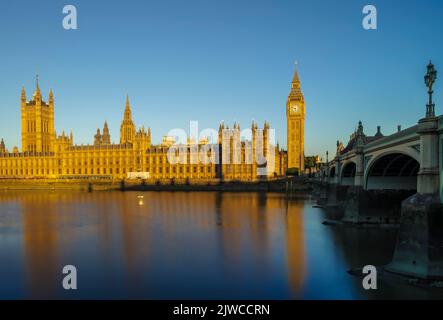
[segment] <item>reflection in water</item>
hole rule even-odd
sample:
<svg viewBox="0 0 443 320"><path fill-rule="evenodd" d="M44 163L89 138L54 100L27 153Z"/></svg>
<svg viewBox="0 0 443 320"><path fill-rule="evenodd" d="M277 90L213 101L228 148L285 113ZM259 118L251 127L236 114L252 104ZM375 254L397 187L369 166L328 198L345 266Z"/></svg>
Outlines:
<svg viewBox="0 0 443 320"><path fill-rule="evenodd" d="M321 225L325 213L313 207L310 198L288 199L282 194L195 192L97 192L93 193L0 191L0 258L7 263L7 267L0 266L0 298L198 298L202 299L227 298L233 299L350 298L436 297L441 294L422 289L400 289L390 284L382 285L376 293L362 290L360 280L346 274L347 269L368 264L385 264L391 259L397 231L332 228ZM63 265L74 264L78 271L78 291L64 291L61 286Z"/></svg>
<svg viewBox="0 0 443 320"><path fill-rule="evenodd" d="M58 237L57 228L58 217L55 211L54 205L47 206L46 203L54 204L56 200L55 195L44 196L32 194L26 197L26 201L21 201L22 216L24 253L25 256L26 278L27 285L30 290L30 294L34 297L46 297L51 296L54 292L54 287L56 280L57 272L56 268L57 264Z"/></svg>
<svg viewBox="0 0 443 320"><path fill-rule="evenodd" d="M304 237L303 214L303 206L298 202L291 200L286 202L287 209L286 216L286 233L288 258L288 278L291 289L294 294L298 294L302 288L305 275L306 261L304 251Z"/></svg>

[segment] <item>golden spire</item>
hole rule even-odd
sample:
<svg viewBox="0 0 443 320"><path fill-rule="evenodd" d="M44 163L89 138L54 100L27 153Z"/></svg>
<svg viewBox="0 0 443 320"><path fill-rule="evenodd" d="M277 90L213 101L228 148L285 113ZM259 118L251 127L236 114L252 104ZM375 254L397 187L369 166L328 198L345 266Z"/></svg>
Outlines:
<svg viewBox="0 0 443 320"><path fill-rule="evenodd" d="M25 102L26 100L26 94L24 86L22 86L21 94L21 98L22 102Z"/></svg>
<svg viewBox="0 0 443 320"><path fill-rule="evenodd" d="M298 64L299 63L295 62L295 69L293 78L291 86L291 90L288 98L292 100L304 100L303 93L302 95L301 88L301 84L298 73Z"/></svg>
<svg viewBox="0 0 443 320"><path fill-rule="evenodd" d="M105 121L103 129L103 135L109 135L109 130L108 126L107 121Z"/></svg>
<svg viewBox="0 0 443 320"><path fill-rule="evenodd" d="M52 104L54 100L52 88L50 88L49 97L49 103Z"/></svg>
<svg viewBox="0 0 443 320"><path fill-rule="evenodd" d="M41 99L41 94L39 84L39 77L37 73L36 78L36 90L33 96L34 101L37 97L40 101Z"/></svg>
<svg viewBox="0 0 443 320"><path fill-rule="evenodd" d="M124 120L132 120L132 115L130 106L129 97L127 94L126 99L126 103L124 115Z"/></svg>
<svg viewBox="0 0 443 320"><path fill-rule="evenodd" d="M132 120L132 115L130 107L129 97L127 94L126 99L126 104L123 121L122 121L120 129L120 144L133 143L136 132L135 126Z"/></svg>
<svg viewBox="0 0 443 320"><path fill-rule="evenodd" d="M298 63L296 60L295 65L295 69L293 78L292 83L292 88L300 88L300 81L298 73Z"/></svg>

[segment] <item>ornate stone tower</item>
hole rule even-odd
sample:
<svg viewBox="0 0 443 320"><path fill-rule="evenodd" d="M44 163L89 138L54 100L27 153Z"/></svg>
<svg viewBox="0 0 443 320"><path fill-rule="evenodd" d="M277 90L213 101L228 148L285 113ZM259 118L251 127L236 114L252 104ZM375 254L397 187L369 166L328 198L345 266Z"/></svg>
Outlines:
<svg viewBox="0 0 443 320"><path fill-rule="evenodd" d="M136 132L134 123L132 119L132 115L130 107L129 98L127 95L126 101L126 105L124 114L124 118L121 124L120 133L120 144L134 144L135 140L135 136Z"/></svg>
<svg viewBox="0 0 443 320"><path fill-rule="evenodd" d="M105 121L103 130L103 134L100 133L100 129L98 127L96 133L94 136L94 146L109 145L111 144L111 139L108 126L106 121Z"/></svg>
<svg viewBox="0 0 443 320"><path fill-rule="evenodd" d="M305 114L305 103L303 94L301 90L300 82L296 66L291 88L291 90L288 96L286 106L287 128L287 137L288 159L288 169L294 168L298 169L301 174L304 170L304 136Z"/></svg>
<svg viewBox="0 0 443 320"><path fill-rule="evenodd" d="M102 144L106 145L110 145L111 143L111 139L109 130L108 126L107 121L105 121L103 131L102 140Z"/></svg>
<svg viewBox="0 0 443 320"><path fill-rule="evenodd" d="M22 146L23 152L54 152L55 139L54 118L54 99L52 89L50 90L48 103L43 101L37 75L36 89L31 100L26 102L26 95L24 87L22 88L21 97L21 124Z"/></svg>
<svg viewBox="0 0 443 320"><path fill-rule="evenodd" d="M5 153L6 151L6 147L3 139L1 139L0 146L0 153Z"/></svg>
<svg viewBox="0 0 443 320"><path fill-rule="evenodd" d="M149 127L146 131L144 126L138 130L135 135L135 149L145 151L150 147L151 143L151 134L150 129Z"/></svg>
<svg viewBox="0 0 443 320"><path fill-rule="evenodd" d="M100 130L101 129L97 128L97 131L95 135L94 136L94 146L100 146L102 143L102 136L100 132Z"/></svg>

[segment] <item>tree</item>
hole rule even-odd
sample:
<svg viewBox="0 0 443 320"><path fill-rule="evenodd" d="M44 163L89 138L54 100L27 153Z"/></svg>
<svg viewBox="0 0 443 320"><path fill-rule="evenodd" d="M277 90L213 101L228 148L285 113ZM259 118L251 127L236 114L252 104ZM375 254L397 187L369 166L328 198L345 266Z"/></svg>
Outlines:
<svg viewBox="0 0 443 320"><path fill-rule="evenodd" d="M312 168L315 168L317 163L317 156L307 156L309 157L305 157L305 168L309 170L309 176L310 176L312 172Z"/></svg>

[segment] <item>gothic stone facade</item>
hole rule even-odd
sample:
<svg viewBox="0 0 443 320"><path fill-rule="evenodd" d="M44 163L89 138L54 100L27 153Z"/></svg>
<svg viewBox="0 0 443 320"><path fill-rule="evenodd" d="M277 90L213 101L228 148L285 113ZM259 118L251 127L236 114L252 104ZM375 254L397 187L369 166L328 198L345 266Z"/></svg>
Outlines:
<svg viewBox="0 0 443 320"><path fill-rule="evenodd" d="M287 153L269 142L269 124L265 123L265 127L260 130L255 122L251 125L252 141L240 141L240 126L236 123L232 129L221 124L219 128L217 144L209 144L204 141L173 146L166 140L158 145L151 144L151 130L143 128L137 130L133 120L128 96L120 129L120 140L118 144L113 144L106 121L102 133L98 128L92 145L75 145L72 131L68 136L64 131L57 136L54 126L54 100L52 89L49 94L48 104L44 101L37 80L37 87L31 99L27 101L24 87L21 93L21 131L22 152L16 146L11 153L6 149L3 139L0 144L0 179L58 179L81 180L121 180L138 173L149 173L148 180L163 181L173 179L177 181L210 181L215 179L249 181L266 178L272 178L284 175L287 167Z"/></svg>

